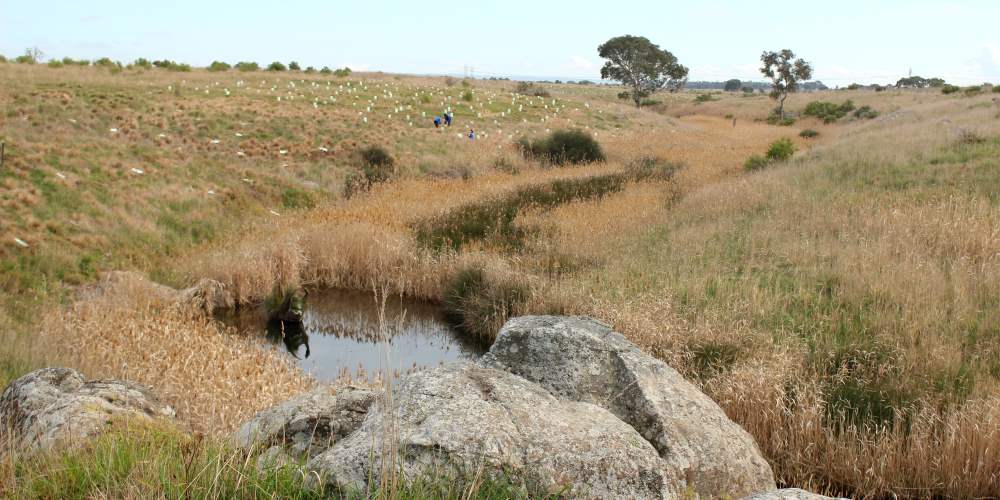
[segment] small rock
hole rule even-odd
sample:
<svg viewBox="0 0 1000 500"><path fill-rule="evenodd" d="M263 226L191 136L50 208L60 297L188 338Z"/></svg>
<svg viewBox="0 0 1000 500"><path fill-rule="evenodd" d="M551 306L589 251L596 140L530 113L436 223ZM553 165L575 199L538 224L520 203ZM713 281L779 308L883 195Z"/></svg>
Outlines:
<svg viewBox="0 0 1000 500"><path fill-rule="evenodd" d="M238 447L245 449L255 448L260 449L278 447L293 458L310 458L326 450L360 426L372 405L379 398L379 392L357 387L332 388L325 386L297 396L269 409L260 412L233 434L231 441ZM267 451L273 455L277 452Z"/></svg>

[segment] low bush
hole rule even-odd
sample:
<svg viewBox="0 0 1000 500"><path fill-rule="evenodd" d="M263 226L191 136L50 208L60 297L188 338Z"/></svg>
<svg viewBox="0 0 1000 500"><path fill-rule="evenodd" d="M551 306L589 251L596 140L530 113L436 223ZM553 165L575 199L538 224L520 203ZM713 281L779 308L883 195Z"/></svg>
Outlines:
<svg viewBox="0 0 1000 500"><path fill-rule="evenodd" d="M26 55L17 56L14 61L19 64L31 64L29 65L37 64L35 58L29 55L25 54Z"/></svg>
<svg viewBox="0 0 1000 500"><path fill-rule="evenodd" d="M855 104L850 100L848 100L839 105L830 102L822 101L815 101L808 103L802 115L815 117L822 120L825 123L832 123L842 118L855 109Z"/></svg>
<svg viewBox="0 0 1000 500"><path fill-rule="evenodd" d="M319 73L324 75L328 75L333 73L333 70L327 66L324 66L319 72Z"/></svg>
<svg viewBox="0 0 1000 500"><path fill-rule="evenodd" d="M530 141L526 138L520 138L517 144L523 155L528 158L538 159L553 165L576 164L583 164L606 161L606 157L600 145L590 134L578 129L556 130L546 138Z"/></svg>
<svg viewBox="0 0 1000 500"><path fill-rule="evenodd" d="M1000 85L994 85L992 88L992 92L995 93L1000 93Z"/></svg>
<svg viewBox="0 0 1000 500"><path fill-rule="evenodd" d="M452 325L484 345L492 344L499 330L509 317L518 314L522 306L530 298L530 290L527 284L509 277L501 278L491 276L482 268L470 267L461 270L450 280L444 292L442 308L446 318Z"/></svg>
<svg viewBox="0 0 1000 500"><path fill-rule="evenodd" d="M792 157L795 151L795 146L791 139L787 138L781 138L771 143L766 153L766 156L769 161L786 161Z"/></svg>
<svg viewBox="0 0 1000 500"><path fill-rule="evenodd" d="M865 105L858 109L854 112L854 117L858 119L873 119L879 116L879 112L867 105Z"/></svg>
<svg viewBox="0 0 1000 500"><path fill-rule="evenodd" d="M111 58L106 57L102 57L94 61L93 65L100 67L110 67L115 66L115 62L110 59Z"/></svg>
<svg viewBox="0 0 1000 500"><path fill-rule="evenodd" d="M260 69L259 65L255 62L242 61L235 64L235 68L240 71L245 72L253 71L257 71Z"/></svg>
<svg viewBox="0 0 1000 500"><path fill-rule="evenodd" d="M59 68L64 66L65 65L61 62L63 61L52 59L54 60L50 60L47 64L48 67L53 68Z"/></svg>
<svg viewBox="0 0 1000 500"><path fill-rule="evenodd" d="M148 59L142 58L138 58L133 62L133 66L145 69L152 69L152 64Z"/></svg>
<svg viewBox="0 0 1000 500"><path fill-rule="evenodd" d="M760 170L768 166L769 162L764 156L758 154L754 154L747 159L744 164L744 170L749 171L755 171Z"/></svg>
<svg viewBox="0 0 1000 500"><path fill-rule="evenodd" d="M369 190L374 185L388 181L395 174L395 161L384 148L377 146L371 146L360 150L357 154L361 165L359 171L349 174L345 181L344 192L345 197L349 198L356 194Z"/></svg>
<svg viewBox="0 0 1000 500"><path fill-rule="evenodd" d="M514 92L525 95L532 95L538 97L550 97L550 93L545 89L531 82L520 81L515 87Z"/></svg>
<svg viewBox="0 0 1000 500"><path fill-rule="evenodd" d="M982 92L983 88L982 86L972 86L965 88L963 92L967 96L972 96L977 95Z"/></svg>
<svg viewBox="0 0 1000 500"><path fill-rule="evenodd" d="M342 68L341 68L334 71L334 76L341 78L351 75L352 71L350 68L346 67Z"/></svg>
<svg viewBox="0 0 1000 500"><path fill-rule="evenodd" d="M291 61L288 66L288 69L292 71L300 71L301 69L300 64L295 61Z"/></svg>
<svg viewBox="0 0 1000 500"><path fill-rule="evenodd" d="M225 62L221 61L214 61L206 68L210 71L219 72L223 71L227 71L231 69L231 65Z"/></svg>
<svg viewBox="0 0 1000 500"><path fill-rule="evenodd" d="M943 86L942 85L941 90L942 94L949 95L957 92L962 89L961 88L957 86L949 84L947 84Z"/></svg>
<svg viewBox="0 0 1000 500"><path fill-rule="evenodd" d="M800 132L799 136L805 138L814 138L820 135L818 131L811 129L805 129Z"/></svg>
<svg viewBox="0 0 1000 500"><path fill-rule="evenodd" d="M0 55L0 63L6 63L8 62L6 57L2 55Z"/></svg>
<svg viewBox="0 0 1000 500"><path fill-rule="evenodd" d="M311 192L297 188L287 188L282 193L282 203L285 208L292 209L305 209L314 208L316 204L316 200Z"/></svg>
<svg viewBox="0 0 1000 500"><path fill-rule="evenodd" d="M312 66L309 66L303 71L307 74L312 74L316 73L317 70Z"/></svg>
<svg viewBox="0 0 1000 500"><path fill-rule="evenodd" d="M282 62L275 61L268 65L267 70L268 71L278 72L287 70L286 66Z"/></svg>
<svg viewBox="0 0 1000 500"><path fill-rule="evenodd" d="M463 92L462 97L463 101L470 102L474 100L474 95L472 91L470 90L465 90L467 91Z"/></svg>
<svg viewBox="0 0 1000 500"><path fill-rule="evenodd" d="M700 93L696 96L695 101L697 103L701 103L714 101L719 99L709 93Z"/></svg>
<svg viewBox="0 0 1000 500"><path fill-rule="evenodd" d="M793 116L787 116L783 117L779 114L776 113L771 115L767 119L767 123L772 125L783 126L791 126L795 124L796 120Z"/></svg>

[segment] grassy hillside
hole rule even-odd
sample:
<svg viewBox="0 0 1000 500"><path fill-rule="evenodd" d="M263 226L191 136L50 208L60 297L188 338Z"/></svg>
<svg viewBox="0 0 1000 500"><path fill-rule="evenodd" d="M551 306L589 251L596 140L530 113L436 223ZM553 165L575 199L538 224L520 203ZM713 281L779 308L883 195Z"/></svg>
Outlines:
<svg viewBox="0 0 1000 500"><path fill-rule="evenodd" d="M689 93L657 95L661 103L638 112L615 98L615 89L573 85L547 85L545 98L515 93L509 82L461 82L370 74L340 78L290 73L128 71L0 65L3 138L10 154L2 172L0 265L5 321L21 334L6 343L6 377L47 362L73 365L92 375L127 377L148 384L174 406L184 422L211 436L224 433L249 414L314 383L256 343L227 336L216 322L165 313L143 282L67 307L72 286L95 281L98 270L135 269L177 287L208 277L225 284L242 304L260 301L279 283L381 290L441 302L472 334L488 340L509 314L551 312L588 314L605 321L697 382L755 437L783 483L856 496L994 496L1000 494L998 399L1000 194L1000 111L990 94L944 96L934 91L834 92L794 95L785 108L800 114L811 101L853 102L854 110L829 123L802 115L792 127L766 124L773 103L763 96ZM607 154L606 163L557 168L520 157L513 141L572 126L592 132ZM361 146L383 145L399 163L394 180L347 200L344 180L359 171ZM744 161L781 137L791 139L799 153L751 173ZM436 130L429 118L451 105L456 127ZM471 127L480 135L475 142L459 136Z"/></svg>

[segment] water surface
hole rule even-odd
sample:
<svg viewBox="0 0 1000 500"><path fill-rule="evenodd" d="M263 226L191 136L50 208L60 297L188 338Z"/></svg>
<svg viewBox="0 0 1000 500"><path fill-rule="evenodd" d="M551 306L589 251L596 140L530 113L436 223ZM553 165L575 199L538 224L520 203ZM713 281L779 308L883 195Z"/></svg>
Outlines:
<svg viewBox="0 0 1000 500"><path fill-rule="evenodd" d="M226 323L236 327L241 333L264 339L290 357L305 371L322 380L333 380L347 376L374 381L380 373L402 374L414 369L427 368L451 361L476 359L485 352L484 348L464 338L447 324L436 305L391 296L385 303L386 334L379 332L379 308L372 293L340 290L322 290L308 293L302 324L268 322L262 309L245 310L220 318Z"/></svg>

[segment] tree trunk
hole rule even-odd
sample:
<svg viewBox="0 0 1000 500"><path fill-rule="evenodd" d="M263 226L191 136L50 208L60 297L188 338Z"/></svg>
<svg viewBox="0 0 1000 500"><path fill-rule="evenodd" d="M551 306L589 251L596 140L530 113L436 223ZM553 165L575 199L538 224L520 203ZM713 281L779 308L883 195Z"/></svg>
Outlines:
<svg viewBox="0 0 1000 500"><path fill-rule="evenodd" d="M782 120L784 120L785 116L783 111L783 107L786 97L787 99L787 94L784 94L780 100L779 105L779 114Z"/></svg>
<svg viewBox="0 0 1000 500"><path fill-rule="evenodd" d="M641 109L641 102L642 98L638 90L636 88L633 92L633 95L634 99L637 109Z"/></svg>

